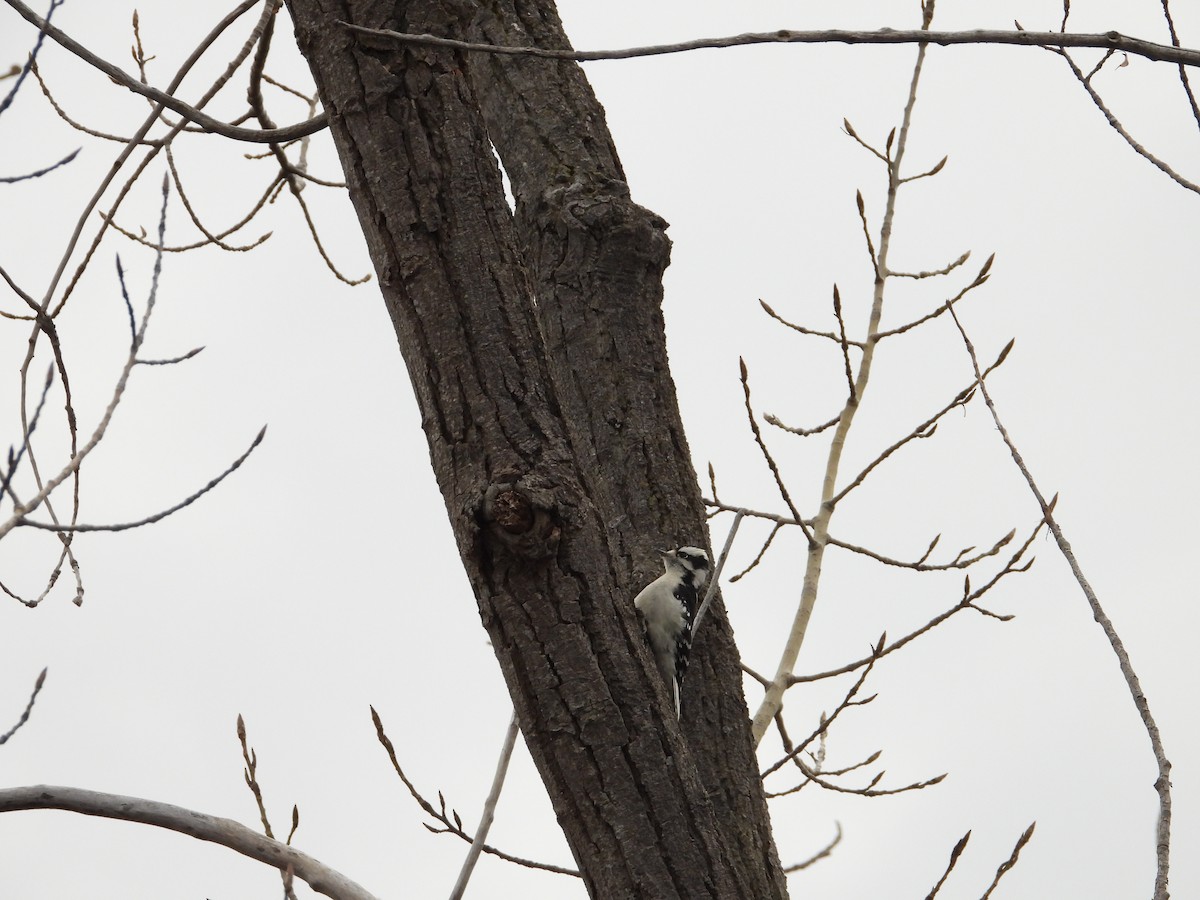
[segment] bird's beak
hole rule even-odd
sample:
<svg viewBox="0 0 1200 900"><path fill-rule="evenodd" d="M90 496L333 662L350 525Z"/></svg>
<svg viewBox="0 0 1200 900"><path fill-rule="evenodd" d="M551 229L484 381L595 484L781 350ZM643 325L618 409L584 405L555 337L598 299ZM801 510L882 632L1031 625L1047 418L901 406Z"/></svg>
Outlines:
<svg viewBox="0 0 1200 900"><path fill-rule="evenodd" d="M675 554L673 551L665 550L655 550L659 555L665 558L673 558Z"/></svg>

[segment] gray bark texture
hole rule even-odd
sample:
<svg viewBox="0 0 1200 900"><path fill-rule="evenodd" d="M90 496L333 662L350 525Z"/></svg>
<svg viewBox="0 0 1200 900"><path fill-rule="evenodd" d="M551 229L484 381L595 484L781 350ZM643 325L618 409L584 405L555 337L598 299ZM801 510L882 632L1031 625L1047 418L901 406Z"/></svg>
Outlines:
<svg viewBox="0 0 1200 900"><path fill-rule="evenodd" d="M654 548L706 542L703 509L667 363L661 308L661 277L670 257L665 221L633 203L600 106L576 63L471 55L354 36L338 23L506 43L568 47L552 2L288 0L300 47L313 72L419 405L432 461L465 567L531 751L591 896L599 898L775 898L787 896L758 775L732 632L719 602L699 635L685 689L681 729L648 654L631 602L641 585L658 574ZM516 217L508 209L491 146L501 156L516 199Z"/></svg>

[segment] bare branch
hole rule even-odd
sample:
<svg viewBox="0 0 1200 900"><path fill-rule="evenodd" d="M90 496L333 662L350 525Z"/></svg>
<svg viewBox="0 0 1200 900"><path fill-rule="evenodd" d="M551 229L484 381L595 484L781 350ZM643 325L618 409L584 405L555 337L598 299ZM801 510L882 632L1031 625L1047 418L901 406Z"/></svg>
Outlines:
<svg viewBox="0 0 1200 900"><path fill-rule="evenodd" d="M38 477L39 490L32 499L15 510L8 520L0 524L0 539L19 525L27 513L33 511L47 501L53 491L77 472L84 459L93 451L103 438L114 414L122 399L131 372L136 362L136 355L144 340L149 321L154 309L161 267L162 255L157 253L146 308L125 364L115 386L110 401L92 435L84 446L73 452L71 459L56 476L44 482ZM164 176L162 188L163 200L159 223L159 244L161 245L165 229L168 182ZM23 424L27 442L30 431L28 424ZM78 482L76 478L76 510L78 502ZM39 321L49 318L40 312ZM81 601L77 594L76 602Z"/></svg>
<svg viewBox="0 0 1200 900"><path fill-rule="evenodd" d="M31 68L31 72L37 81L44 96L58 116L70 126L80 132L108 141L124 144L129 143L130 138L99 131L89 127L71 117L58 102L41 74L38 66L34 64ZM153 145L158 142L151 140L144 140L140 142L146 145Z"/></svg>
<svg viewBox="0 0 1200 900"><path fill-rule="evenodd" d="M970 548L960 552L956 558L946 563L929 563L925 561L928 557L929 551L917 562L908 562L883 555L863 546L850 543L831 535L827 535L827 543L845 550L866 556L886 565L920 571L937 571L968 568L982 560L995 555L1015 537L1015 531L1011 531L1002 537L990 548L970 556L966 555Z"/></svg>
<svg viewBox="0 0 1200 900"><path fill-rule="evenodd" d="M28 721L37 698L44 684L48 669L43 668L38 676L26 706L18 720L8 731L0 736L0 745L5 744Z"/></svg>
<svg viewBox="0 0 1200 900"><path fill-rule="evenodd" d="M843 128L847 135L857 142L861 146L880 160L886 164L888 161L888 157L864 141L857 133L847 118L843 118Z"/></svg>
<svg viewBox="0 0 1200 900"><path fill-rule="evenodd" d="M901 272L890 270L888 274L894 277L900 277L914 279L922 279L939 276L946 275L950 273L962 265L969 259L971 252L967 250L959 257L947 265L939 269L914 273Z"/></svg>
<svg viewBox="0 0 1200 900"><path fill-rule="evenodd" d="M17 523L20 526L65 533L70 532L115 532L128 530L158 522L190 505L217 486L243 464L259 445L265 436L266 425L256 436L247 450L219 475L184 500L167 509L142 519L126 523L107 525L77 524L73 525L64 525L23 519ZM166 364L180 360L153 361L147 364Z"/></svg>
<svg viewBox="0 0 1200 900"><path fill-rule="evenodd" d="M977 384L972 383L958 393L952 400L936 413L915 427L904 437L900 439L884 450L853 479L849 484L833 497L831 502L836 505L855 488L860 485L872 471L901 448L914 440L931 437L936 429L936 423L954 409L964 406L973 398ZM1010 342L1004 349L993 364L981 374L985 378L1004 362L1014 343Z"/></svg>
<svg viewBox="0 0 1200 900"><path fill-rule="evenodd" d="M0 790L0 813L36 809L53 809L156 826L227 847L245 856L284 871L290 866L295 875L320 894L340 900L376 900L375 896L352 880L299 850L270 839L235 821L156 801L61 786L38 785Z"/></svg>
<svg viewBox="0 0 1200 900"><path fill-rule="evenodd" d="M25 79L36 64L36 59L44 42L45 32L43 31L38 34L27 61L16 73L16 80L13 85L0 103L0 114L6 111L13 101L23 85ZM55 11L63 4L64 0L51 0L46 16L47 24L52 17Z"/></svg>
<svg viewBox="0 0 1200 900"><path fill-rule="evenodd" d="M1030 840L1033 834L1036 825L1035 821L1023 832L1016 843L1010 856L998 869L991 884L982 896L980 900L988 900L997 886L1002 877L1015 866L1021 851Z"/></svg>
<svg viewBox="0 0 1200 900"><path fill-rule="evenodd" d="M439 795L441 809L435 808L415 787L401 768L392 743L385 733L380 716L372 705L371 714L376 730L377 737L387 753L395 771L417 804L433 819L441 823L443 827L437 828L426 823L425 827L433 833L447 833L452 834L469 843L473 843L473 838L464 831L457 820L457 813L446 811L444 798ZM482 851L522 866L577 877L581 877L578 871L510 855L484 843Z"/></svg>
<svg viewBox="0 0 1200 900"><path fill-rule="evenodd" d="M798 436L805 437L821 433L838 424L841 418L841 413L824 423L809 429L787 425L776 416L769 413L764 413L763 417L766 422L784 431Z"/></svg>
<svg viewBox="0 0 1200 900"><path fill-rule="evenodd" d="M179 100L169 91L164 92L143 83L118 67L99 57L39 16L20 0L4 0L20 15L67 50L130 90L156 102L200 126L207 131L237 140L259 143L281 142L310 135L325 128L328 123L328 115L323 113L305 122L282 128L262 130L241 128L222 122Z"/></svg>
<svg viewBox="0 0 1200 900"><path fill-rule="evenodd" d="M14 183L22 181L34 179L45 175L73 161L79 153L81 148L77 148L66 156L58 161L48 166L32 172L17 176L0 176L0 183Z"/></svg>
<svg viewBox="0 0 1200 900"><path fill-rule="evenodd" d="M942 875L927 896L925 900L934 900L939 891L954 868L966 847L971 836L971 831L968 830L952 849L947 866Z"/></svg>
<svg viewBox="0 0 1200 900"><path fill-rule="evenodd" d="M740 580L761 563L767 551L782 527L782 523L776 522L773 526L768 536L754 559L740 572L734 575L729 579L731 583ZM746 515L742 511L741 515Z"/></svg>
<svg viewBox="0 0 1200 900"><path fill-rule="evenodd" d="M802 870L809 867L822 859L827 858L841 841L843 836L842 828L839 822L835 822L836 831L835 835L826 846L819 851L802 862L797 863L784 867L783 871L786 874Z"/></svg>
<svg viewBox="0 0 1200 900"><path fill-rule="evenodd" d="M784 757L764 770L760 775L760 779L765 779L788 762L798 760L798 755L802 752L816 739L827 732L830 725L846 709L853 705L859 705L869 702L873 697L863 701L854 701L857 695L873 668L875 663L882 655L887 635L883 635L872 649L870 659L860 676L847 692L843 699L829 716L822 715L820 726L802 742L788 751Z"/></svg>
<svg viewBox="0 0 1200 900"><path fill-rule="evenodd" d="M900 649L917 638L927 633L957 613L969 608L1000 621L1008 621L1013 617L995 614L976 605L976 601L991 590L1007 575L1018 574L1027 570L1029 563L1019 564L1047 520L1042 519L1023 544L1017 548L1003 567L981 587L971 592L968 581L959 603L936 616L924 625L867 657L834 669L811 675L791 675L788 679L788 685L821 680L854 671L864 666L871 666L875 661ZM1004 544L1013 537L1011 533L1004 540Z"/></svg>
<svg viewBox="0 0 1200 900"><path fill-rule="evenodd" d="M996 256L992 254L985 263L973 281L960 290L956 295L950 298L930 313L899 327L880 332L877 337L881 339L904 333L940 316L972 290L988 281L988 274ZM923 277L919 275L915 277Z"/></svg>
<svg viewBox="0 0 1200 900"><path fill-rule="evenodd" d="M836 284L833 288L833 309L839 328L839 341L843 356L844 368L848 386L848 394L851 403L857 403L858 399L854 378L853 369L849 354L848 342L842 308L840 293Z"/></svg>
<svg viewBox="0 0 1200 900"><path fill-rule="evenodd" d="M244 779L254 798L259 812L264 834L273 841L274 837L260 786L257 781L257 758L256 753L248 744L248 739L243 717L239 713L236 724L236 731L242 753L245 766L243 772Z"/></svg>
<svg viewBox="0 0 1200 900"><path fill-rule="evenodd" d="M478 826L454 887L450 895L450 900L461 900L478 858L485 844L487 835L493 822L495 810L505 779L509 762L514 748L519 726L516 710L514 708L501 750L491 788L485 802Z"/></svg>
<svg viewBox="0 0 1200 900"><path fill-rule="evenodd" d="M1089 77L1085 76L1068 54L1062 50L1055 51L1064 59L1076 78L1113 129L1117 132L1136 153L1148 161L1182 187L1193 192L1200 193L1200 185L1187 179L1174 170L1171 166L1151 152L1131 135L1103 101L1091 84Z"/></svg>
<svg viewBox="0 0 1200 900"><path fill-rule="evenodd" d="M1200 106L1192 89L1185 66L1180 63L1179 68L1179 76L1195 121L1200 128ZM1170 8L1170 0L1161 0L1165 19L1167 24L1172 46L1181 47Z"/></svg>
<svg viewBox="0 0 1200 900"><path fill-rule="evenodd" d="M736 513L722 549L712 573L708 580L706 592L693 620L693 636L697 633L700 625L715 596L721 575L745 511L740 509Z"/></svg>
<svg viewBox="0 0 1200 900"><path fill-rule="evenodd" d="M985 383L981 381L980 390L994 422L1016 465L1043 512L1043 517L1085 597L1095 620L1100 626L1109 642L1150 741L1159 774L1154 784L1159 800L1159 814L1157 826L1155 900L1166 900L1168 893L1171 811L1172 807L1170 778L1171 764L1165 752L1160 731L1151 713L1148 701L1118 632L1104 610L1084 573L1061 527L1053 515L1053 501L1047 502L999 415ZM950 313L960 333L977 378L981 371L974 347L953 308Z"/></svg>
<svg viewBox="0 0 1200 900"><path fill-rule="evenodd" d="M944 156L939 162L929 169L914 175L902 177L900 183L907 183L921 179L937 175L944 167L948 161L948 156ZM938 272L933 274L944 274L944 272Z"/></svg>
<svg viewBox="0 0 1200 900"><path fill-rule="evenodd" d="M751 403L751 395L748 377L748 370L744 359L739 359L740 373L740 379L743 387L745 408L754 437L774 478L782 498L792 514L794 519L805 532L807 537L811 538L803 522L799 512L792 500L781 475L777 464L766 445L757 422Z"/></svg>
<svg viewBox="0 0 1200 900"><path fill-rule="evenodd" d="M282 183L283 178L282 174L277 174L246 215L225 230L215 233L213 237L222 240L246 226L266 206ZM122 227L113 220L111 215L101 211L100 215L108 225L129 239L147 246L154 246L146 238ZM167 253L180 253L210 245L213 241L207 237L203 240L186 245L164 246L163 251ZM246 247L233 249L253 249L272 236L272 232L266 232Z"/></svg>
<svg viewBox="0 0 1200 900"><path fill-rule="evenodd" d="M798 757L796 761L808 780L827 790L837 793L844 793L867 797L888 796L920 790L940 784L948 775L944 773L921 781L908 784L895 788L880 788L874 787L882 778L885 773L881 772L876 775L867 787L857 788L846 787L822 778L820 773L812 770Z"/></svg>
<svg viewBox="0 0 1200 900"><path fill-rule="evenodd" d="M840 336L831 332L816 331L791 322L783 318L769 305L764 301L760 299L760 304L766 313L781 324L803 334L825 338L840 345L843 341ZM860 341L846 341L851 346L862 349L864 345Z"/></svg>
<svg viewBox="0 0 1200 900"><path fill-rule="evenodd" d="M873 269L878 279L884 274L880 266L879 254L874 245L869 222L865 209L865 200L861 191L856 191L856 206Z"/></svg>
<svg viewBox="0 0 1200 900"><path fill-rule="evenodd" d="M981 29L943 32L912 29L867 31L833 29L804 31L787 29L613 50L583 51L497 45L456 40L425 34L410 34L364 27L342 22L343 26L356 33L408 44L441 47L468 51L584 62L662 55L699 50L763 44L803 43L886 44L935 44L943 46L967 44L994 44L1039 47L1084 47L1119 50L1150 59L1188 66L1200 66L1200 52L1156 43L1126 36L1114 31L1092 34Z"/></svg>

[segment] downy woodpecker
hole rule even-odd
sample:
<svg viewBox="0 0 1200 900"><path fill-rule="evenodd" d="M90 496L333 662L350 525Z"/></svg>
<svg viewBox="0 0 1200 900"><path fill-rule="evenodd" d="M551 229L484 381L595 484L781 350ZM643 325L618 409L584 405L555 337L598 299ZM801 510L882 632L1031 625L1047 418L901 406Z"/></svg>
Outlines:
<svg viewBox="0 0 1200 900"><path fill-rule="evenodd" d="M701 599L700 592L709 574L710 562L705 550L694 547L682 547L672 551L657 551L663 558L665 573L643 589L635 599L635 605L642 619L653 655L673 699L677 718L680 712L681 684L688 665L694 618Z"/></svg>

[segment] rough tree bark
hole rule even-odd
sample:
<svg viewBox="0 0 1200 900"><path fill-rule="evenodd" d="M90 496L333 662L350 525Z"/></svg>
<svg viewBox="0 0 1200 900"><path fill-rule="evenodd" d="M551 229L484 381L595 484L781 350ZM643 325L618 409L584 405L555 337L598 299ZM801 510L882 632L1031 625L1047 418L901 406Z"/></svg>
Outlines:
<svg viewBox="0 0 1200 900"><path fill-rule="evenodd" d="M601 109L576 64L480 58L353 37L337 21L393 30L567 46L551 3L476 4L455 0L383 4L345 0L288 0L301 49L312 68L419 405L433 463L467 573L520 718L521 728L592 897L785 897L787 887L776 855L750 738L736 651L723 609L707 620L684 701L684 735L674 726L629 601L650 570L653 547L700 539L703 511L667 365L661 310L661 276L670 256L664 221L632 203ZM489 140L504 159L517 201L516 224L507 208Z"/></svg>

